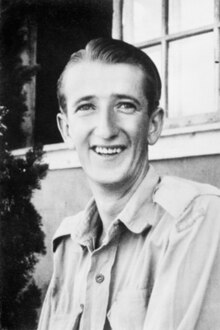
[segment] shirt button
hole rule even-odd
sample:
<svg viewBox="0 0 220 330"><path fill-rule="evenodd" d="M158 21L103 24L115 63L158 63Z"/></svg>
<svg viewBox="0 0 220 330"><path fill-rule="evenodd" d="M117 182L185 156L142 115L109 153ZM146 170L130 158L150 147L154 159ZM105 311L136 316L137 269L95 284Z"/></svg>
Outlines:
<svg viewBox="0 0 220 330"><path fill-rule="evenodd" d="M104 275L100 274L96 275L95 279L97 283L102 283L104 280Z"/></svg>

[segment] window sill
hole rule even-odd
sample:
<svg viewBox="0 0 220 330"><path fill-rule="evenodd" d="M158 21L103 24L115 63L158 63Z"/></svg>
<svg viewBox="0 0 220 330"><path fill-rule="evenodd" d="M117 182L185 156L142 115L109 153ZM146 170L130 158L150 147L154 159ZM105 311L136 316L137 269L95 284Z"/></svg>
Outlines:
<svg viewBox="0 0 220 330"><path fill-rule="evenodd" d="M209 155L220 154L220 143L217 142L220 141L220 123L214 123L212 124L202 125L185 127L177 128L164 129L164 130L159 140L155 146L150 147L149 154L151 160L170 159L199 156Z"/></svg>
<svg viewBox="0 0 220 330"><path fill-rule="evenodd" d="M149 148L149 156L150 160L156 160L171 159L200 156L220 154L220 123L215 123L211 124L191 127L187 127L168 129L165 128L158 142L153 146ZM49 164L49 169L54 170L72 168L80 168L81 166L76 151L67 149L64 143L58 143L60 144L45 145L44 148L45 154L44 161ZM13 154L18 157L22 157L28 149L24 148L25 149L18 149L13 151Z"/></svg>

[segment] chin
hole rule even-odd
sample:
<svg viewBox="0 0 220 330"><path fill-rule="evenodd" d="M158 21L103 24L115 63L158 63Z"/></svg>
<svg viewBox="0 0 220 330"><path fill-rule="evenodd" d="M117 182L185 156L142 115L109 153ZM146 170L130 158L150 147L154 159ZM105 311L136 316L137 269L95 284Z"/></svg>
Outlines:
<svg viewBox="0 0 220 330"><path fill-rule="evenodd" d="M96 184L108 187L115 188L117 187L117 189L123 187L127 183L129 182L129 178L127 174L125 175L117 173L114 174L114 171L109 172L111 173L106 173L106 171L104 172L102 176L101 170L96 176L90 176L90 180Z"/></svg>

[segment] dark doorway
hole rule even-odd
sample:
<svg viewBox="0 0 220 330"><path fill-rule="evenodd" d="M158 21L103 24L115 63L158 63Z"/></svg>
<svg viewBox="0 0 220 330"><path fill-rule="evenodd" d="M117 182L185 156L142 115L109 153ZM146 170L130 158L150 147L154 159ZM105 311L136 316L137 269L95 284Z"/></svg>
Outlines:
<svg viewBox="0 0 220 330"><path fill-rule="evenodd" d="M42 5L38 12L37 55L37 62L39 65L39 70L36 82L36 107L35 130L34 134L35 142L39 142L45 144L58 143L62 141L56 125L56 114L58 111L58 106L56 96L56 82L70 55L75 51L83 47L90 39L105 36L111 36L112 16L112 0L107 0L103 1L97 0L76 0L74 1L51 1L49 5Z"/></svg>

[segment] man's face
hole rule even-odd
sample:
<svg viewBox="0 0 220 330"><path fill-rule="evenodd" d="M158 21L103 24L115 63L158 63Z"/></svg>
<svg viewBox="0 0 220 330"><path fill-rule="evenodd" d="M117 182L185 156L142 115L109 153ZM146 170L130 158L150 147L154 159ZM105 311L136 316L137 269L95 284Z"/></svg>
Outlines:
<svg viewBox="0 0 220 330"><path fill-rule="evenodd" d="M133 181L137 180L142 173L147 171L148 165L148 153L147 142L149 121L148 110L148 103L143 88L143 81L144 77L142 71L138 67L127 64L106 64L99 62L85 62L72 65L65 74L63 82L63 92L66 96L67 114L59 115L60 128L64 139L73 144L76 148L82 166L89 179L94 183L104 185L128 185Z"/></svg>

